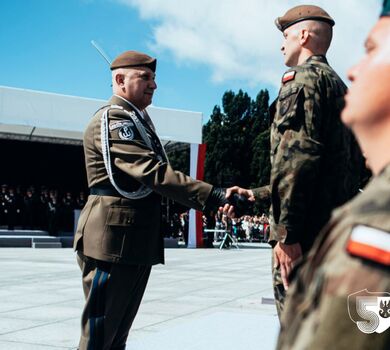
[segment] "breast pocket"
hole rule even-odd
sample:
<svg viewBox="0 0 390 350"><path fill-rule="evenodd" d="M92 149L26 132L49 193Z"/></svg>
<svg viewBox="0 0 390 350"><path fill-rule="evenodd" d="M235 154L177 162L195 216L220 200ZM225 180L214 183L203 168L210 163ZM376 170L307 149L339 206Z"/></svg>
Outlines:
<svg viewBox="0 0 390 350"><path fill-rule="evenodd" d="M102 242L102 249L104 253L111 256L122 257L123 251L127 237L131 232L133 228L135 219L135 210L127 207L111 207L108 212L106 221L104 234Z"/></svg>
<svg viewBox="0 0 390 350"><path fill-rule="evenodd" d="M278 132L283 133L288 129L294 129L300 125L299 120L299 114L298 116L300 106L299 103L299 97L303 92L303 88L299 86L295 86L284 90L279 94L276 113L274 120L275 127L277 128Z"/></svg>

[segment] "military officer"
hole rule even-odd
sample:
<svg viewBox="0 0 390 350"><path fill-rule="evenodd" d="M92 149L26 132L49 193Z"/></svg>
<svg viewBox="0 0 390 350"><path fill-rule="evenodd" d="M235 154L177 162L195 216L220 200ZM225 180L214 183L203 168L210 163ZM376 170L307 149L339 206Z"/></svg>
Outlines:
<svg viewBox="0 0 390 350"><path fill-rule="evenodd" d="M346 98L346 106L342 113L342 121L352 128L366 156L374 177L361 194L345 205L334 211L332 217L307 257L288 291L285 309L282 316L281 331L277 348L281 350L310 349L323 350L328 349L381 350L390 349L390 175L390 1L386 0L384 4L381 17L369 34L365 43L366 53L357 65L351 68L348 75L352 83Z"/></svg>
<svg viewBox="0 0 390 350"><path fill-rule="evenodd" d="M294 264L310 249L320 230L329 219L332 209L346 202L358 192L360 169L363 165L363 159L359 148L352 134L341 122L340 114L343 107L346 86L327 61L326 54L332 39L332 28L335 23L328 13L319 7L311 5L301 5L288 10L283 16L276 19L276 26L283 34L284 39L281 49L286 66L291 67L283 76L278 97L273 106L274 114L271 129L271 171L270 186L251 190L233 188L227 193L238 192L253 198L261 199L270 196L271 202L270 224L271 228L269 242L273 247L273 281L275 298L279 316L283 307L285 293L289 283L288 277Z"/></svg>
<svg viewBox="0 0 390 350"><path fill-rule="evenodd" d="M172 169L152 123L145 108L151 104L154 92L157 87L155 80L156 59L145 54L133 51L125 51L111 63L113 92L113 96L107 105L98 110L90 122L84 134L84 149L88 182L91 194L80 216L73 246L78 253L78 261L82 272L83 286L86 302L82 317L82 328L79 349L125 349L127 336L140 304L148 279L152 265L164 263L163 238L160 232L161 196L165 196L191 208L199 210L215 208L226 202L224 191L204 182L198 181Z"/></svg>

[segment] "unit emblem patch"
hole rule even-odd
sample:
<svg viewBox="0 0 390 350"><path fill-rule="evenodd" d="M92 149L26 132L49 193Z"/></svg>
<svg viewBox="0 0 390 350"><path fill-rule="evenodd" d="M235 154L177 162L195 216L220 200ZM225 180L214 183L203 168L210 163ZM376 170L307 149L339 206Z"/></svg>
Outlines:
<svg viewBox="0 0 390 350"><path fill-rule="evenodd" d="M133 140L134 138L134 133L130 126L124 126L119 130L118 134L120 138L120 139L125 140Z"/></svg>

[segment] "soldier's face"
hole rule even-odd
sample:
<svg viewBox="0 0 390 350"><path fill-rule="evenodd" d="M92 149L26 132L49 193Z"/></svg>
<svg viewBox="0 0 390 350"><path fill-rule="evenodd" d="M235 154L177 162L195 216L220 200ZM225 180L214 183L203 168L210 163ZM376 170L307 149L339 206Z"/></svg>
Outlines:
<svg viewBox="0 0 390 350"><path fill-rule="evenodd" d="M365 44L366 52L362 59L348 71L348 76L352 83L350 88L346 96L346 106L342 113L342 119L344 123L353 128L357 134L362 127L366 130L374 125L378 126L384 118L390 118L390 18L384 17L379 20L369 34Z"/></svg>
<svg viewBox="0 0 390 350"><path fill-rule="evenodd" d="M136 69L131 69L124 75L123 82L122 90L125 95L124 97L131 102L138 108L142 110L152 103L152 100L154 92L157 87L155 80L155 73L149 68L145 67L141 67Z"/></svg>
<svg viewBox="0 0 390 350"><path fill-rule="evenodd" d="M301 51L300 38L300 26L294 25L284 30L283 35L284 38L282 43L281 50L283 54L284 58L284 62L286 66L290 67L297 66L299 57Z"/></svg>

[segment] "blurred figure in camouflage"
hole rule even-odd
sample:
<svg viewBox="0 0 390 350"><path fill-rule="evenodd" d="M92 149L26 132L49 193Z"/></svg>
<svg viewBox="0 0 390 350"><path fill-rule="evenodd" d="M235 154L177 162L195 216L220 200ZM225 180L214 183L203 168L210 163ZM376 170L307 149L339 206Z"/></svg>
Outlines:
<svg viewBox="0 0 390 350"><path fill-rule="evenodd" d="M341 122L340 114L344 104L344 97L347 88L341 79L329 65L325 56L332 40L332 28L335 23L328 13L318 6L302 5L291 9L283 16L276 19L276 25L285 37L281 48L286 66L292 67L283 76L278 98L274 103L271 130L271 173L270 186L249 190L233 187L227 193L238 192L260 200L270 195L271 199L270 232L269 243L274 247L273 262L273 281L275 298L279 316L283 308L284 298L289 282L289 275L293 266L311 247L320 230L329 219L332 210L353 197L358 191L363 159L359 148L352 134Z"/></svg>
<svg viewBox="0 0 390 350"><path fill-rule="evenodd" d="M285 309L282 316L282 325L278 345L279 350L311 349L324 350L352 349L356 350L371 349L380 350L390 349L390 178L390 1L386 0L384 5L381 17L369 34L365 44L366 54L348 73L352 85L346 97L346 106L342 114L342 121L352 128L366 156L374 177L361 194L339 209L335 210L330 221L323 231L298 272L288 292Z"/></svg>

